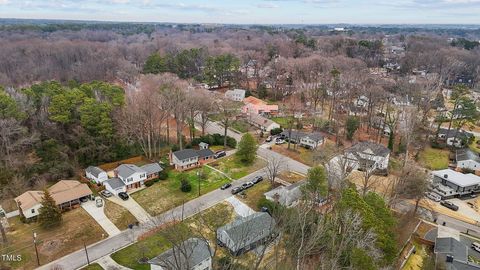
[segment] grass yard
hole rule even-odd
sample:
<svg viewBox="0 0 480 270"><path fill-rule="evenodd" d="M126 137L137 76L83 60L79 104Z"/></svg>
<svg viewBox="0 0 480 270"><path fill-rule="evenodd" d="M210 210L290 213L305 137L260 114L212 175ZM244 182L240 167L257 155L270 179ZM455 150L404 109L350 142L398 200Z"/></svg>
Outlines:
<svg viewBox="0 0 480 270"><path fill-rule="evenodd" d="M290 145L290 150L288 149L288 145L286 142L285 144L279 145L274 145L272 146L272 150L278 153L282 154L307 165L312 166L314 165L313 158L313 151L302 147L298 146L294 149L295 145L293 144Z"/></svg>
<svg viewBox="0 0 480 270"><path fill-rule="evenodd" d="M267 163L264 159L257 157L252 165L246 165L238 161L235 155L233 155L228 157L220 159L219 161L209 164L211 166L223 172L233 179L239 179L247 175L265 167Z"/></svg>
<svg viewBox="0 0 480 270"><path fill-rule="evenodd" d="M209 242L214 244L215 232L206 228L216 228L233 221L235 214L231 205L227 203L222 203L216 205L211 208L206 210L199 214L187 219L182 223L172 225L157 232L136 243L114 253L111 256L113 260L122 265L137 270L150 270L150 264L141 264L137 261L143 257L152 258L171 248L173 242L184 240L200 235L204 236L211 241Z"/></svg>
<svg viewBox="0 0 480 270"><path fill-rule="evenodd" d="M283 171L279 174L278 178L293 184L305 179L306 177L306 176L297 172L287 171Z"/></svg>
<svg viewBox="0 0 480 270"><path fill-rule="evenodd" d="M123 230L127 229L129 224L133 224L138 221L137 220L127 209L123 207L108 200L104 200L105 206L105 207L104 211L106 215L120 230Z"/></svg>
<svg viewBox="0 0 480 270"><path fill-rule="evenodd" d="M435 269L435 265L434 256L433 252L429 250L427 246L414 242L414 245L416 249L416 253L412 253L403 267L402 270L433 270Z"/></svg>
<svg viewBox="0 0 480 270"><path fill-rule="evenodd" d="M478 144L477 143L478 139L479 141L480 139L479 137L475 137L475 138L469 146L470 149L478 153L480 153L480 145Z"/></svg>
<svg viewBox="0 0 480 270"><path fill-rule="evenodd" d="M94 263L90 264L90 265L83 268L80 270L101 270L105 269L103 268L97 263Z"/></svg>
<svg viewBox="0 0 480 270"><path fill-rule="evenodd" d="M22 256L22 261L8 264L6 264L14 269L32 269L37 267L34 247L32 241L32 232L35 231L37 235L39 258L42 265L57 259L82 248L83 248L83 240L88 245L96 242L102 239L102 234L106 234L102 228L97 223L82 207L63 213L63 221L60 227L49 230L44 230L39 227L38 223L34 222L27 224L22 223L18 217L8 219L11 227L7 233L7 237L10 244L6 247L0 245L0 254L18 254Z"/></svg>
<svg viewBox="0 0 480 270"><path fill-rule="evenodd" d="M419 153L418 160L419 163L425 167L429 169L434 170L444 169L448 168L449 160L449 151L447 150L440 149L436 149L429 147L428 147Z"/></svg>
<svg viewBox="0 0 480 270"><path fill-rule="evenodd" d="M288 125L288 118L286 117L272 117L271 120L277 123L283 128L287 127Z"/></svg>
<svg viewBox="0 0 480 270"><path fill-rule="evenodd" d="M261 182L248 189L241 193L241 195L236 195L238 199L239 199L253 209L257 211L261 210L257 206L259 201L263 198L264 198L264 193L271 190L272 188L271 184L266 180L265 180Z"/></svg>
<svg viewBox="0 0 480 270"><path fill-rule="evenodd" d="M184 172L192 187L191 191L187 193L182 192L180 189L181 184L179 179L181 174L182 173L172 170L168 172L168 178L165 180L161 180L153 185L144 189L134 193L132 196L147 212L153 216L160 214L198 196L198 179L197 172L201 172L203 174L203 178L200 182L200 190L202 195L218 188L224 184L229 182L229 179L207 167L204 167Z"/></svg>
<svg viewBox="0 0 480 270"><path fill-rule="evenodd" d="M242 133L245 133L249 131L250 125L244 120L235 120L231 125L232 128Z"/></svg>

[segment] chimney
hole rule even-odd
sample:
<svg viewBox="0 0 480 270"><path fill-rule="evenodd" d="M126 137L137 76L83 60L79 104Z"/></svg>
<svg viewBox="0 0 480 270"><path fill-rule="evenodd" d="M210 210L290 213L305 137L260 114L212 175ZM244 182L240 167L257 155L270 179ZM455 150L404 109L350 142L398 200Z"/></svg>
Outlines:
<svg viewBox="0 0 480 270"><path fill-rule="evenodd" d="M454 257L451 255L447 255L446 258L446 262L449 263L453 263Z"/></svg>
<svg viewBox="0 0 480 270"><path fill-rule="evenodd" d="M444 178L448 178L448 174L444 174Z"/></svg>

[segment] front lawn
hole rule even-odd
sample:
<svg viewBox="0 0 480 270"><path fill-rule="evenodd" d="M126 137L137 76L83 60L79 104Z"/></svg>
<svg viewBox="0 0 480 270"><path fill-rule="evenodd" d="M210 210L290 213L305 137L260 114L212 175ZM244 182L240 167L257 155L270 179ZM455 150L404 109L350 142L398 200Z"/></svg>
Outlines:
<svg viewBox="0 0 480 270"><path fill-rule="evenodd" d="M235 155L233 155L228 157L220 159L220 160L210 164L209 165L223 172L233 179L239 179L245 176L263 168L268 164L264 159L257 157L254 162L250 165L246 165L239 161Z"/></svg>
<svg viewBox="0 0 480 270"><path fill-rule="evenodd" d="M279 124L282 128L286 128L288 125L288 118L286 117L272 117L271 120Z"/></svg>
<svg viewBox="0 0 480 270"><path fill-rule="evenodd" d="M81 269L82 270L101 270L105 269L103 268L97 263L93 263Z"/></svg>
<svg viewBox="0 0 480 270"><path fill-rule="evenodd" d="M232 128L240 132L240 133L244 133L248 132L249 128L250 128L250 124L248 123L244 120L235 120L231 125Z"/></svg>
<svg viewBox="0 0 480 270"><path fill-rule="evenodd" d="M10 227L7 233L7 237L9 244L5 247L0 244L1 254L7 254L9 253L21 255L23 259L19 262L5 263L14 269L34 269L37 265L34 247L32 241L32 235L35 231L37 235L37 244L40 262L42 265L48 263L82 248L84 243L87 245L94 243L102 239L102 234L106 234L105 232L91 216L82 208L78 208L73 210L63 213L63 222L59 227L47 230L40 228L39 224L35 222L28 224L22 223L18 217L8 219Z"/></svg>
<svg viewBox="0 0 480 270"><path fill-rule="evenodd" d="M290 149L288 149L288 145L286 142L285 144L279 145L274 145L272 146L272 150L276 152L291 158L297 161L307 165L312 166L314 165L313 158L313 151L300 146L294 144L290 144Z"/></svg>
<svg viewBox="0 0 480 270"><path fill-rule="evenodd" d="M229 182L229 179L207 167L203 167L188 171L183 173L191 184L192 190L187 193L180 191L180 176L182 173L174 170L168 171L168 178L165 180L161 180L151 186L132 194L132 196L147 212L153 216L158 215L181 204L197 197L198 197L198 179L197 172L201 172L203 176L201 177L200 184L200 191L202 195L218 188L224 184Z"/></svg>
<svg viewBox="0 0 480 270"><path fill-rule="evenodd" d="M120 230L124 230L127 229L129 224L133 224L137 222L137 219L125 208L119 205L108 200L104 200L105 206L104 211L106 215Z"/></svg>
<svg viewBox="0 0 480 270"><path fill-rule="evenodd" d="M447 150L440 149L436 149L429 147L428 147L424 149L424 150L420 152L418 158L418 162L423 166L431 170L437 170L444 169L448 168L449 160L449 151Z"/></svg>
<svg viewBox="0 0 480 270"><path fill-rule="evenodd" d="M307 177L306 176L297 172L289 171L283 171L279 174L278 178L280 178L280 179L293 184L303 180Z"/></svg>
<svg viewBox="0 0 480 270"><path fill-rule="evenodd" d="M137 261L144 256L150 259L158 255L172 247L172 243L180 239L185 240L191 237L202 236L208 239L210 243L214 243L215 239L215 232L209 229L220 227L234 220L235 214L231 205L227 203L221 203L194 216L187 219L182 223L171 225L157 232L150 234L134 244L116 252L111 255L112 259L121 265L137 270L150 270L150 264L141 264Z"/></svg>
<svg viewBox="0 0 480 270"><path fill-rule="evenodd" d="M272 187L269 181L265 179L261 182L256 184L252 187L246 190L241 193L236 195L238 199L239 199L250 207L256 211L257 211L261 210L258 208L258 203L263 197L264 199L264 193L269 191L273 188Z"/></svg>

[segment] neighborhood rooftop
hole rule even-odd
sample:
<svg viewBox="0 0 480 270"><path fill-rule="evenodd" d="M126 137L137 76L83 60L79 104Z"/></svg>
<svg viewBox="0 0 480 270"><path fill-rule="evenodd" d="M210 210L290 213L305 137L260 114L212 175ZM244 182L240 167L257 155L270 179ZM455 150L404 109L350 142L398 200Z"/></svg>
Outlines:
<svg viewBox="0 0 480 270"><path fill-rule="evenodd" d="M191 269L202 262L211 257L211 253L209 245L204 240L197 238L191 238L179 244L176 248L177 250L170 249L148 261L148 263L155 265L161 266L165 269Z"/></svg>
<svg viewBox="0 0 480 270"><path fill-rule="evenodd" d="M323 140L324 136L318 132L310 132L312 133L298 131L296 130L291 130L291 134L288 130L286 130L281 133L281 134L287 138L291 136L292 139L296 139L303 138L307 137L313 140L318 141Z"/></svg>
<svg viewBox="0 0 480 270"><path fill-rule="evenodd" d="M157 173L163 170L161 166L157 163L149 163L151 164L147 164L140 167L143 170L148 174L149 174Z"/></svg>
<svg viewBox="0 0 480 270"><path fill-rule="evenodd" d="M433 175L446 180L457 185L458 186L462 187L466 187L474 185L480 185L480 177L470 173L471 174L465 174L449 169L445 169L441 170L433 171Z"/></svg>
<svg viewBox="0 0 480 270"><path fill-rule="evenodd" d="M193 149L185 149L181 150L173 152L173 156L174 154L179 160L183 160L191 158L197 157L198 155L197 151Z"/></svg>
<svg viewBox="0 0 480 270"><path fill-rule="evenodd" d="M88 168L87 166L86 172L87 172L95 176L96 177L98 177L100 173L104 172L105 171L100 168L95 166L89 166Z"/></svg>
<svg viewBox="0 0 480 270"><path fill-rule="evenodd" d="M118 175L125 179L129 177L135 173L139 172L144 173L145 171L139 167L135 165L131 164L122 164L116 168Z"/></svg>
<svg viewBox="0 0 480 270"><path fill-rule="evenodd" d="M113 189L116 189L124 186L125 184L122 180L116 177L112 178L111 178L105 181L106 184L111 185L109 186Z"/></svg>
<svg viewBox="0 0 480 270"><path fill-rule="evenodd" d="M390 153L390 149L380 144L375 143L368 141L364 141L366 142L360 142L354 145L347 150L349 152L363 153L372 154L376 156L381 156L385 157L389 155Z"/></svg>
<svg viewBox="0 0 480 270"><path fill-rule="evenodd" d="M456 152L456 159L457 161L461 161L472 160L477 162L480 163L480 158L479 154L467 148L463 149L458 149Z"/></svg>
<svg viewBox="0 0 480 270"><path fill-rule="evenodd" d="M452 138L456 136L457 138L462 139L467 139L474 136L472 133L465 131L461 129L459 130L455 129L451 129L449 130L446 128L440 128L438 133L440 134L444 134L446 138Z"/></svg>

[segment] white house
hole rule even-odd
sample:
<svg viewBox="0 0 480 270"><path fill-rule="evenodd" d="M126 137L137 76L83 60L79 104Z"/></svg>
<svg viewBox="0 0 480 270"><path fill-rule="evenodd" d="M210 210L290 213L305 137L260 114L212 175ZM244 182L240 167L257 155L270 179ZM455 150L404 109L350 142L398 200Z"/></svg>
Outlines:
<svg viewBox="0 0 480 270"><path fill-rule="evenodd" d="M456 155L457 167L459 168L466 169L474 171L479 171L480 169L480 158L479 154L467 148L463 149L460 149L456 151Z"/></svg>
<svg viewBox="0 0 480 270"><path fill-rule="evenodd" d="M142 186L147 178L147 172L143 169L135 165L131 164L123 164L119 166L114 170L115 176L116 177L118 177L125 185L127 190L134 188L138 188Z"/></svg>
<svg viewBox="0 0 480 270"><path fill-rule="evenodd" d="M367 168L372 171L374 170L386 172L388 169L390 150L383 145L367 141L365 142L360 142L347 149L345 154L346 158L350 161L352 165L352 169L363 170Z"/></svg>
<svg viewBox="0 0 480 270"><path fill-rule="evenodd" d="M254 114L252 114L247 117L249 123L265 132L269 132L273 129L280 128L279 124L271 120L260 115Z"/></svg>
<svg viewBox="0 0 480 270"><path fill-rule="evenodd" d="M225 97L228 99L235 101L242 102L245 97L245 95L246 91L242 89L235 89L233 90L227 90L225 94Z"/></svg>
<svg viewBox="0 0 480 270"><path fill-rule="evenodd" d="M299 145L308 149L314 149L323 144L325 140L323 135L317 132L312 132L310 133L293 130L289 132L287 129L280 134L280 137L289 141L293 143L298 143Z"/></svg>
<svg viewBox="0 0 480 270"><path fill-rule="evenodd" d="M44 194L42 191L28 191L15 198L14 201L16 202L18 210L19 209L21 209L22 215L27 219L29 219L38 215L39 214L39 210L42 206L41 205L42 198Z"/></svg>
<svg viewBox="0 0 480 270"><path fill-rule="evenodd" d="M283 206L287 207L291 207L296 205L299 201L302 195L301 187L307 182L301 181L294 184L287 186L280 186L276 188L265 193L264 194L266 198L271 201L276 202Z"/></svg>
<svg viewBox="0 0 480 270"><path fill-rule="evenodd" d="M206 241L198 238L191 238L179 244L174 248L170 249L148 261L151 270L170 270L174 269L191 270L212 270L212 256L213 252Z"/></svg>
<svg viewBox="0 0 480 270"><path fill-rule="evenodd" d="M441 195L443 199L467 195L479 192L480 190L480 177L473 174L464 174L451 169L446 169L442 170L432 171L433 179L433 183L434 191L440 195Z"/></svg>
<svg viewBox="0 0 480 270"><path fill-rule="evenodd" d="M460 148L468 144L468 143L474 136L473 134L465 131L461 129L457 130L458 129L452 129L448 130L447 128L441 128L438 133L438 138L445 140L446 144L450 146L454 146L458 148Z"/></svg>
<svg viewBox="0 0 480 270"><path fill-rule="evenodd" d="M92 166L90 166L86 168L85 172L85 176L92 181L93 181L96 183L100 184L107 180L108 180L108 176L106 172L100 168L98 167Z"/></svg>
<svg viewBox="0 0 480 270"><path fill-rule="evenodd" d="M201 166L203 164L213 160L215 153L208 148L208 144L204 143L199 143L200 148L199 150L191 149L185 149L173 152L170 155L170 165L174 165L176 170L182 171L190 169Z"/></svg>

